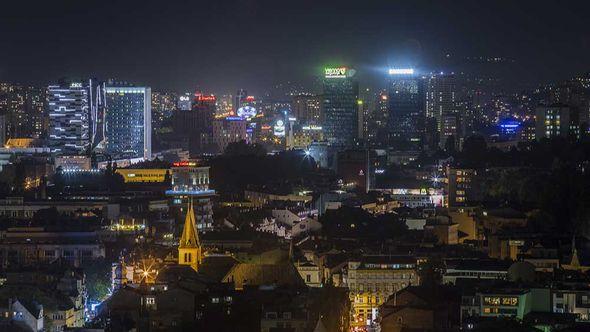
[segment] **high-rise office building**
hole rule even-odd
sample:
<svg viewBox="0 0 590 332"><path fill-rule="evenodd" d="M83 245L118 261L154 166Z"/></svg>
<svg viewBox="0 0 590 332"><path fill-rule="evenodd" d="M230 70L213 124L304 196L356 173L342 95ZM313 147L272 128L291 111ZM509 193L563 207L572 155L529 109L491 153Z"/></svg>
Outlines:
<svg viewBox="0 0 590 332"><path fill-rule="evenodd" d="M371 133L372 127L373 115L377 107L377 101L375 97L375 92L369 88L364 88L359 90L358 110L359 114L359 138L363 139L366 143L370 145L374 137L374 133Z"/></svg>
<svg viewBox="0 0 590 332"><path fill-rule="evenodd" d="M292 110L293 108L293 114L297 120L300 124L311 125L319 125L322 123L321 110L320 103L321 105L321 97L311 94L300 94L293 97Z"/></svg>
<svg viewBox="0 0 590 332"><path fill-rule="evenodd" d="M192 110L196 118L196 125L194 129L195 137L193 142L191 142L191 151L202 153L205 152L210 152L209 146L212 144L213 131L212 127L216 112L216 95L207 95L197 92L193 101Z"/></svg>
<svg viewBox="0 0 590 332"><path fill-rule="evenodd" d="M425 125L425 111L424 107L425 95L424 82L422 78L415 74L414 70L410 68L404 69L396 68L389 70L388 93L388 112L387 125L389 133L389 143L395 148L401 150L417 150L421 149L423 141Z"/></svg>
<svg viewBox="0 0 590 332"><path fill-rule="evenodd" d="M460 126L460 119L455 97L456 91L455 75L449 75L441 74L429 76L426 80L426 113L427 121L432 118L436 124L432 129L435 129L438 137L438 143L440 147L444 147L448 138L453 135L455 142L459 142Z"/></svg>
<svg viewBox="0 0 590 332"><path fill-rule="evenodd" d="M46 134L48 129L48 125L46 113L46 106L47 92L46 88L29 87L27 93L26 104L26 111L29 122L30 137L35 138L40 138Z"/></svg>
<svg viewBox="0 0 590 332"><path fill-rule="evenodd" d="M324 135L328 142L334 146L347 147L353 146L356 138L358 137L358 106L359 90L357 81L353 78L356 70L344 67L336 68L325 68L323 85L322 108L322 113L324 117Z"/></svg>
<svg viewBox="0 0 590 332"><path fill-rule="evenodd" d="M180 95L179 95L178 99L177 110L182 111L186 111L190 110L192 105L192 101L191 94L189 93L185 93Z"/></svg>
<svg viewBox="0 0 590 332"><path fill-rule="evenodd" d="M247 129L247 121L239 117L228 117L224 119L217 119L213 121L212 131L213 133L213 144L215 145L217 153L222 153L229 144L231 143L248 140Z"/></svg>
<svg viewBox="0 0 590 332"><path fill-rule="evenodd" d="M193 97L190 110L178 110L174 113L172 122L175 135L188 141L189 151L194 154L213 152L214 148L212 141L212 122L215 117L216 111L216 101L217 99L215 95L207 95L197 90Z"/></svg>
<svg viewBox="0 0 590 332"><path fill-rule="evenodd" d="M387 146L387 135L388 137L387 128L389 103L388 102L389 97L387 91L383 90L372 96L375 106L371 111L370 109L369 118L367 124L367 136L366 138L370 146L377 147Z"/></svg>
<svg viewBox="0 0 590 332"><path fill-rule="evenodd" d="M68 83L62 82L61 84L49 86L47 90L48 96L49 124L49 145L52 151L59 155L77 155L87 153L91 142L90 117L90 113L92 106L92 101L91 92L92 88L90 83L74 82Z"/></svg>
<svg viewBox="0 0 590 332"><path fill-rule="evenodd" d="M159 128L165 120L169 119L178 106L178 95L174 93L164 92L160 92L152 91L152 128Z"/></svg>
<svg viewBox="0 0 590 332"><path fill-rule="evenodd" d="M3 111L6 116L6 135L10 138L40 138L47 133L48 122L46 120L46 87L41 88L7 83L0 83L0 111Z"/></svg>
<svg viewBox="0 0 590 332"><path fill-rule="evenodd" d="M151 89L148 87L116 86L105 86L104 125L104 133L105 138L104 151L114 159L151 158Z"/></svg>

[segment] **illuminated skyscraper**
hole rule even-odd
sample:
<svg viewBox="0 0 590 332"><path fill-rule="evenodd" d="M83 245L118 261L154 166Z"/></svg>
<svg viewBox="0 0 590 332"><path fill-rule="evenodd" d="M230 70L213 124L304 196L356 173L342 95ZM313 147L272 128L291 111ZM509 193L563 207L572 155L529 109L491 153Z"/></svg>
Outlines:
<svg viewBox="0 0 590 332"><path fill-rule="evenodd" d="M59 85L52 85L48 87L49 133L49 144L52 151L60 155L77 155L86 153L90 146L91 141L90 122L90 113L92 105L91 88L91 83L71 82L73 83L63 83Z"/></svg>
<svg viewBox="0 0 590 332"><path fill-rule="evenodd" d="M440 148L444 147L447 139L453 135L455 142L459 142L460 126L460 119L455 97L456 91L455 75L447 75L441 74L439 75L433 75L427 78L426 97L426 113L427 119L433 119L436 123L436 129Z"/></svg>
<svg viewBox="0 0 590 332"><path fill-rule="evenodd" d="M354 78L355 70L343 67L337 68L325 68L323 86L322 111L324 118L324 135L328 142L334 146L347 147L353 146L356 138L358 137L358 105L359 91L358 84Z"/></svg>
<svg viewBox="0 0 590 332"><path fill-rule="evenodd" d="M148 87L129 87L123 86L121 87L105 86L104 132L105 134L104 151L114 159L121 159L142 158L147 159L151 158L151 89Z"/></svg>
<svg viewBox="0 0 590 332"><path fill-rule="evenodd" d="M422 78L416 75L413 69L389 69L388 96L388 114L387 125L389 133L389 142L394 148L402 150L416 150L421 149L424 132L425 113L424 104L425 97L424 84Z"/></svg>

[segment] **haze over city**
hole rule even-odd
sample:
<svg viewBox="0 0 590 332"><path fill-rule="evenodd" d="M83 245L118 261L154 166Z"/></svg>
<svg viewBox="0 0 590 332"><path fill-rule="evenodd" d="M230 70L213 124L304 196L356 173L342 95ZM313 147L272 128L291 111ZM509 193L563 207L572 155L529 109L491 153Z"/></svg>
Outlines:
<svg viewBox="0 0 590 332"><path fill-rule="evenodd" d="M228 93L245 86L259 94L286 80L310 84L323 66L339 63L358 68L364 80L373 85L380 80L380 73L389 66L412 66L428 71L457 71L471 69L467 57L502 57L516 61L513 65L484 66L499 70L510 85L528 86L568 77L585 69L585 60L590 54L587 6L583 1L570 2L566 7L556 1L371 1L365 3L356 1L177 1L163 5L161 1L117 1L41 2L8 2L0 15L2 51L0 73L4 80L22 80L46 84L58 76L80 77L97 75L104 78L116 77L161 89L180 92L197 86L216 93Z"/></svg>

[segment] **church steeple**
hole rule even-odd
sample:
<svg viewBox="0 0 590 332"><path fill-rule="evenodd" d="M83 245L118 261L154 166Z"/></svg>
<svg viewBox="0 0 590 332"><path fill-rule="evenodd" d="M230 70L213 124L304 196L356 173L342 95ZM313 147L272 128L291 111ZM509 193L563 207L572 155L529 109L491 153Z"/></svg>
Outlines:
<svg viewBox="0 0 590 332"><path fill-rule="evenodd" d="M572 238L572 255L570 265L576 268L580 268L580 264L577 252L575 241L575 233Z"/></svg>
<svg viewBox="0 0 590 332"><path fill-rule="evenodd" d="M182 265L189 265L196 271L197 271L202 261L202 251L197 228L192 201L189 201L188 207L182 234L179 242L178 251L178 263Z"/></svg>

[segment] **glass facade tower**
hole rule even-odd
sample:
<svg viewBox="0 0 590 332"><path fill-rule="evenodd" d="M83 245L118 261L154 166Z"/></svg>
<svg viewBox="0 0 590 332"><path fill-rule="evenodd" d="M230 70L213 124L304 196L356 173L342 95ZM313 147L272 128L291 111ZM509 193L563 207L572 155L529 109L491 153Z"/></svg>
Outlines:
<svg viewBox="0 0 590 332"><path fill-rule="evenodd" d="M326 68L324 73L322 106L324 118L324 136L331 145L341 147L351 147L358 136L358 107L359 89L357 81L354 78L355 70L341 67L339 68Z"/></svg>
<svg viewBox="0 0 590 332"><path fill-rule="evenodd" d="M420 150L424 134L425 122L425 88L424 81L418 76L414 74L413 70L409 69L407 70L394 70L390 71L388 86L388 124L389 142L394 148L402 150Z"/></svg>
<svg viewBox="0 0 590 332"><path fill-rule="evenodd" d="M129 159L138 158L151 159L151 89L148 87L112 87L106 86L105 91L104 120L104 133L105 138L104 151L113 159Z"/></svg>

